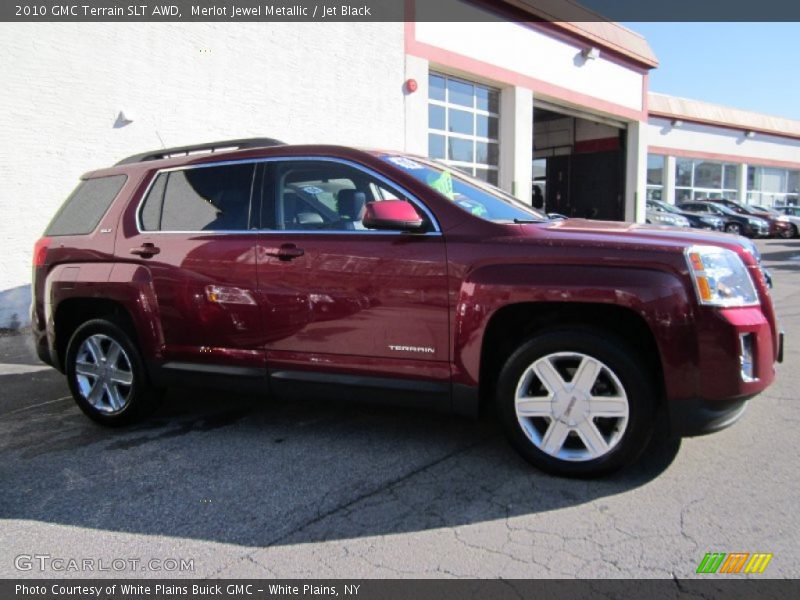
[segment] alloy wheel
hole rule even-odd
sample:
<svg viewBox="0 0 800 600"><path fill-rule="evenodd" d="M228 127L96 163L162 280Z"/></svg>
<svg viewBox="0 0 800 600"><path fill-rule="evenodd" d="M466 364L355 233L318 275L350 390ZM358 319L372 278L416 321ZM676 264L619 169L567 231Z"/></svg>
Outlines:
<svg viewBox="0 0 800 600"><path fill-rule="evenodd" d="M130 359L121 345L111 337L101 334L95 334L86 338L79 347L75 361L75 375L80 393L85 400L98 411L110 415L122 412L129 405L134 378Z"/></svg>
<svg viewBox="0 0 800 600"><path fill-rule="evenodd" d="M609 453L618 445L626 430L629 418L629 403L625 390L616 374L605 364L592 356L577 352L559 352L540 357L524 371L517 385L515 395L515 407L517 419L528 439L541 451L553 457L568 461L587 461L597 459Z"/></svg>

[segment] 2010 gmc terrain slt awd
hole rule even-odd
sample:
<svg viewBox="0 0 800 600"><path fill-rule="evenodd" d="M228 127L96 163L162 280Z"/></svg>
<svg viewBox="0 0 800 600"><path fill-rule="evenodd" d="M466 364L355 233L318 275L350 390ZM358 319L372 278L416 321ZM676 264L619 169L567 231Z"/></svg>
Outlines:
<svg viewBox="0 0 800 600"><path fill-rule="evenodd" d="M112 167L88 173L52 221L34 252L33 333L41 359L64 372L77 404L90 418L107 425L125 424L154 410L165 386L188 383L282 394L311 394L399 401L472 415L489 406L496 410L511 444L532 464L556 474L579 476L604 474L637 459L658 423L668 423L675 434L692 435L717 430L735 421L751 398L771 384L783 347L765 278L750 242L728 234L575 219L554 220L496 189L437 162L393 152L365 151L333 146L291 146L259 138L167 150L130 157Z"/></svg>

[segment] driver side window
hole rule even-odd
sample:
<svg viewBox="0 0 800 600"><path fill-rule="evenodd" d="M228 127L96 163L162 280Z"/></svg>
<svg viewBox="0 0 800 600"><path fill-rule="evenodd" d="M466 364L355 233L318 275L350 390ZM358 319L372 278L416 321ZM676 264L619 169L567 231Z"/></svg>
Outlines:
<svg viewBox="0 0 800 600"><path fill-rule="evenodd" d="M362 221L367 203L391 199L403 199L401 194L391 190L384 184L365 172L345 164L334 161L312 160L289 160L277 162L265 163L262 187L262 229L298 231L371 231L364 226Z"/></svg>

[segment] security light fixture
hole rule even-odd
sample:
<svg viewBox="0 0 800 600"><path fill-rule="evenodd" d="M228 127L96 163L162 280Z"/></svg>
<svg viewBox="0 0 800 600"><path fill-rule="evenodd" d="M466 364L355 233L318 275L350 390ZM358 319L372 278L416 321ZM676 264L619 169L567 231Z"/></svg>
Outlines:
<svg viewBox="0 0 800 600"><path fill-rule="evenodd" d="M599 48L595 47L588 47L581 50L581 55L584 59L589 60L595 60L600 57L600 52Z"/></svg>
<svg viewBox="0 0 800 600"><path fill-rule="evenodd" d="M684 123L682 120L678 119L673 119L671 122L672 127L681 127Z"/></svg>
<svg viewBox="0 0 800 600"><path fill-rule="evenodd" d="M745 132L745 137L750 139L754 138L756 134L755 131L749 130Z"/></svg>

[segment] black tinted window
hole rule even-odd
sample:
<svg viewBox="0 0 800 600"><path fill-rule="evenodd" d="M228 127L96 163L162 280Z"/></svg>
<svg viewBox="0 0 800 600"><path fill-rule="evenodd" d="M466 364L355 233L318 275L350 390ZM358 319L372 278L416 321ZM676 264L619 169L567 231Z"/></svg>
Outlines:
<svg viewBox="0 0 800 600"><path fill-rule="evenodd" d="M141 225L144 230L180 231L236 231L249 229L250 197L254 168L253 164L246 164L179 170L160 174L153 184L141 212Z"/></svg>
<svg viewBox="0 0 800 600"><path fill-rule="evenodd" d="M155 231L160 229L161 217L164 193L168 176L168 173L163 173L158 175L149 192L141 211L141 221L142 229L146 231Z"/></svg>
<svg viewBox="0 0 800 600"><path fill-rule="evenodd" d="M82 235L91 233L97 226L126 181L126 176L122 175L90 179L82 181L62 206L46 230L45 235L51 236L70 235Z"/></svg>

